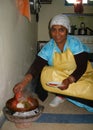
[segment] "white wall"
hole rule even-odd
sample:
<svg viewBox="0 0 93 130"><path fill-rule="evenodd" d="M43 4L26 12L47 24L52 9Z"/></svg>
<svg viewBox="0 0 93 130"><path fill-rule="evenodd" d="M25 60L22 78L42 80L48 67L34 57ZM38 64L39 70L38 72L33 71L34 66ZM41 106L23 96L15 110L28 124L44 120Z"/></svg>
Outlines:
<svg viewBox="0 0 93 130"><path fill-rule="evenodd" d="M62 13L74 13L74 7L72 6L65 6L64 4L64 0L52 0L52 4L42 4L41 7L39 16L38 31L38 40L49 40L48 28L48 24L50 19L57 14ZM71 21L72 24L76 24L79 29L80 24L81 20L83 22L85 22L86 26L87 26L93 29L93 23L92 25L93 21L93 16L91 17L88 16L84 17L80 16L82 17L75 16L71 16L73 17L69 17ZM93 13L93 6L84 6L84 13Z"/></svg>
<svg viewBox="0 0 93 130"><path fill-rule="evenodd" d="M13 92L12 90L15 84L19 82L21 80L28 69L34 58L36 51L37 32L37 25L36 20L34 15L33 14L31 24L27 19L27 18L21 15L20 14L16 7L15 0L0 0L0 108L1 110L4 106L6 101L13 96Z"/></svg>

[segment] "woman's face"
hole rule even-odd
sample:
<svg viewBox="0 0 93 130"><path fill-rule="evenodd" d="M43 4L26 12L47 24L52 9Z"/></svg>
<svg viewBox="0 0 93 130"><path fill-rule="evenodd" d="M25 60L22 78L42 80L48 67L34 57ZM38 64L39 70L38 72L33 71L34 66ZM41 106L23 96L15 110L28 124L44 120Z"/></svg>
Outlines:
<svg viewBox="0 0 93 130"><path fill-rule="evenodd" d="M55 41L58 45L59 44L65 43L67 36L68 31L67 30L64 26L60 25L53 25L50 31L51 35L51 36Z"/></svg>

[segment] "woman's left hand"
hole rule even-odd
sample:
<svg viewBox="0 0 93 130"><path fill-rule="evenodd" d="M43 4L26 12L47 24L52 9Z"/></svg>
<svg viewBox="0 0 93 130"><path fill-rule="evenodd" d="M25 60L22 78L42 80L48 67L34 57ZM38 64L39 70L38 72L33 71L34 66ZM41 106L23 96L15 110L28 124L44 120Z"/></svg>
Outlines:
<svg viewBox="0 0 93 130"><path fill-rule="evenodd" d="M64 90L68 88L70 83L68 79L69 78L67 78L63 80L62 85L61 87L61 84L58 88L62 90Z"/></svg>

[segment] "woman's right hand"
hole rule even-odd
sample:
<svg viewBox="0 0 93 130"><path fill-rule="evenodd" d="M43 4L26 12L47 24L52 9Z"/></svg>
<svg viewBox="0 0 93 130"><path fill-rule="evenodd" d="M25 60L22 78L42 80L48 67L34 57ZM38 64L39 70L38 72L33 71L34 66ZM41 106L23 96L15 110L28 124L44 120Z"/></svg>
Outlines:
<svg viewBox="0 0 93 130"><path fill-rule="evenodd" d="M16 84L13 89L13 91L15 94L19 92L23 92L22 91L24 88L25 87L23 83L21 82L17 84Z"/></svg>
<svg viewBox="0 0 93 130"><path fill-rule="evenodd" d="M22 91L32 79L32 75L30 74L28 74L24 77L23 81L15 85L14 89L13 87L13 92L15 93L22 92Z"/></svg>

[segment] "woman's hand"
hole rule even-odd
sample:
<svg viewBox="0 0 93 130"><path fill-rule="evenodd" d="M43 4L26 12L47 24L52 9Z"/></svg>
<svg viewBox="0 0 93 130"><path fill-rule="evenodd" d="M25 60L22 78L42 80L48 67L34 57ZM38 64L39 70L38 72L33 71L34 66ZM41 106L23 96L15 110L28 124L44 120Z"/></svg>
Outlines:
<svg viewBox="0 0 93 130"><path fill-rule="evenodd" d="M61 84L58 88L62 90L64 90L68 88L70 83L68 79L69 78L65 79L62 81L62 87Z"/></svg>
<svg viewBox="0 0 93 130"><path fill-rule="evenodd" d="M13 92L16 93L24 91L23 90L32 79L32 76L29 74L25 76L22 82L19 83L15 85L14 89L13 87Z"/></svg>
<svg viewBox="0 0 93 130"><path fill-rule="evenodd" d="M74 77L73 76L69 76L69 77L63 80L62 82L62 86L57 87L62 90L64 90L68 88L70 84L71 84L76 81Z"/></svg>
<svg viewBox="0 0 93 130"><path fill-rule="evenodd" d="M24 87L24 86L21 82L17 84L16 84L13 89L13 91L15 94L22 91Z"/></svg>

